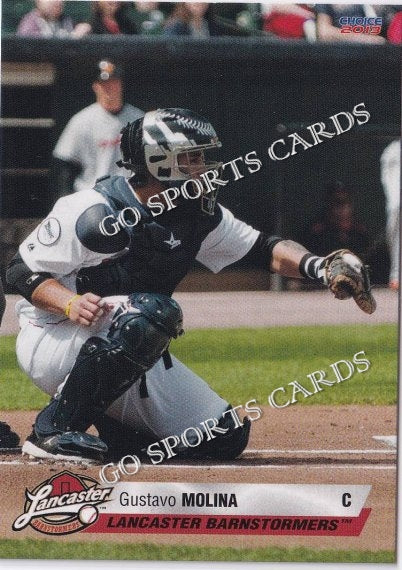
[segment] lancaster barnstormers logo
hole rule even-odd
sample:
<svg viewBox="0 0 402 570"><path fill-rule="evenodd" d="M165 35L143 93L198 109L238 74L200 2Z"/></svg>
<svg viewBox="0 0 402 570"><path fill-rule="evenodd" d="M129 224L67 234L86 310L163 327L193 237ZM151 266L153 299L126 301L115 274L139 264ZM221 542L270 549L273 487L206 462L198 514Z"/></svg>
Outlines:
<svg viewBox="0 0 402 570"><path fill-rule="evenodd" d="M13 530L20 531L29 525L40 533L61 535L77 532L94 523L98 517L97 505L108 500L113 489L98 487L97 481L89 477L79 476L68 471L64 471L41 483L33 491L25 490L26 499L23 513L15 520L12 526Z"/></svg>

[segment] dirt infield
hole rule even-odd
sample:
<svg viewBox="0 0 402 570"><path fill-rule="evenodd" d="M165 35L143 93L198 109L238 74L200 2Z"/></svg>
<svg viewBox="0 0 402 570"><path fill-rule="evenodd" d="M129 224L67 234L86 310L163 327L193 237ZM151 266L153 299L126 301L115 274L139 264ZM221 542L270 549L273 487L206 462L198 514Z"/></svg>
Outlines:
<svg viewBox="0 0 402 570"><path fill-rule="evenodd" d="M360 537L249 536L175 535L95 535L81 534L57 539L62 541L93 540L128 542L145 542L180 545L215 545L237 547L259 547L271 545L287 547L301 545L319 548L375 550L393 550L395 543L396 449L372 436L393 436L396 432L396 408L392 406L307 406L296 406L280 410L265 408L262 418L254 423L249 446L243 456L235 462L181 463L165 462L164 466L144 465L136 476L126 477L127 481L203 482L207 483L220 482L332 484L367 484L372 486L366 506L373 510ZM0 532L3 537L24 538L22 537L45 538L29 528L18 534L11 530L11 524L23 510L25 486L31 489L37 484L65 468L67 464L57 465L30 460L19 455L2 455L0 462L0 488L3 514L0 524ZM23 438L29 433L35 412L2 412L2 419L9 421ZM73 472L86 474L99 480L99 466L69 466Z"/></svg>
<svg viewBox="0 0 402 570"><path fill-rule="evenodd" d="M147 542L162 545L228 546L236 548L309 546L316 549L394 550L395 546L396 449L373 436L395 436L397 427L395 406L294 406L279 410L265 407L262 418L254 423L248 449L236 462L182 463L167 462L161 466L143 465L139 473L126 481L227 483L236 482L261 483L364 484L372 486L366 505L373 509L360 537L252 536L174 535L115 534L111 535L79 534L56 538L68 542L97 540L126 543ZM246 292L177 293L175 297L183 306L186 328L299 325L398 322L398 295L386 289L375 290L378 308L374 315L368 316L358 310L353 301L336 302L325 292L298 293ZM12 522L23 510L25 488L31 488L67 467L28 459L16 454L0 455L0 491L2 499L1 536L18 539L28 537L54 540L29 528L18 534L11 529ZM1 419L10 423L23 440L30 431L36 412L1 412ZM12 310L17 297L8 295L8 305L0 334L15 334L19 328ZM99 479L99 466L68 466L71 471Z"/></svg>

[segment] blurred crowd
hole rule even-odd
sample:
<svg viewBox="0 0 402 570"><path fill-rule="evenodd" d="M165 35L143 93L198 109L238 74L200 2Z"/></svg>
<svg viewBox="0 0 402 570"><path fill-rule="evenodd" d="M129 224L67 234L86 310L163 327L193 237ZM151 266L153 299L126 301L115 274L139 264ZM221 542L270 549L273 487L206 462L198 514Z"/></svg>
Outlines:
<svg viewBox="0 0 402 570"><path fill-rule="evenodd" d="M92 34L113 35L139 35L186 36L197 38L207 38L211 36L258 36L282 40L306 40L310 42L354 42L378 44L402 44L402 5L369 4L289 4L181 2L82 1L42 0L2 0L2 33L27 37L61 37L81 38ZM334 249L349 248L378 271L373 282L382 283L387 272L389 287L399 289L400 244L400 144L397 139L386 147L379 158L381 181L385 199L386 223L385 234L374 239L358 217L354 190L338 180L328 183L321 209L313 223L303 229L302 243L319 255ZM136 119L143 111L124 102L121 71L112 61L99 61L92 85L97 101L72 117L53 152L53 176L60 195L79 190L82 185L91 185L96 178L107 173L115 173L120 129L127 121ZM88 133L83 146L82 130L84 126ZM97 134L97 124L102 125L102 131Z"/></svg>
<svg viewBox="0 0 402 570"><path fill-rule="evenodd" d="M355 202L356 198L356 192L342 181L338 180L327 184L321 202L321 209L315 221L303 231L302 238L304 245L310 250L324 256L329 250L348 249L354 252L371 266L371 277L374 283L383 283L386 273L389 287L395 290L399 290L400 244L400 179L401 149L399 140L395 140L386 146L380 157L380 163L381 181L385 199L386 221L385 233L372 237L364 223L360 220ZM298 283L292 284L291 288L300 287Z"/></svg>
<svg viewBox="0 0 402 570"><path fill-rule="evenodd" d="M188 36L199 38L224 35L239 36L260 35L284 40L305 39L309 41L379 43L388 42L398 44L402 43L402 5L368 4L290 4L247 3L169 2L87 1L37 0L2 0L3 33L15 33L20 36L31 37L67 37L78 38L91 34L126 34Z"/></svg>

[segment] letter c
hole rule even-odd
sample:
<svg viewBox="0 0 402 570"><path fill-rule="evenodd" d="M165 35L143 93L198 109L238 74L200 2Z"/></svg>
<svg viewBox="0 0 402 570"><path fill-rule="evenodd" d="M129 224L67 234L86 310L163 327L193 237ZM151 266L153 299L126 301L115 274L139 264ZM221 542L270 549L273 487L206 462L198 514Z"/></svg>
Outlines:
<svg viewBox="0 0 402 570"><path fill-rule="evenodd" d="M282 391L286 393L284 387L280 387L272 391L268 398L269 404L272 406L270 407L278 408L282 408L286 407L290 405L290 401L288 400L285 404L281 405L278 404L274 399L274 394L279 391Z"/></svg>
<svg viewBox="0 0 402 570"><path fill-rule="evenodd" d="M284 157L280 157L275 154L274 150L274 146L279 143L286 145L284 139L278 139L278 140L271 144L271 145L268 150L268 154L271 159L274 160L284 160L290 156L290 155L289 151Z"/></svg>
<svg viewBox="0 0 402 570"><path fill-rule="evenodd" d="M344 493L342 496L342 505L345 507L350 507L352 503L350 499L351 499L351 494L349 493Z"/></svg>

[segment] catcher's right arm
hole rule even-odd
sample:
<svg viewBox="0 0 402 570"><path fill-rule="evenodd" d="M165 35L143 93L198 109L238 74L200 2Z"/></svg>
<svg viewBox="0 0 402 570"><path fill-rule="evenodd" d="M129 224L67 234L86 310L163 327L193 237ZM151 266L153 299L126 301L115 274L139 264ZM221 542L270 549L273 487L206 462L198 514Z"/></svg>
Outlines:
<svg viewBox="0 0 402 570"><path fill-rule="evenodd" d="M330 253L325 259L324 269L328 287L337 299L343 300L352 297L361 310L371 315L376 309L376 302L371 292L371 288L368 269L358 257L350 251L346 249L341 249Z"/></svg>

